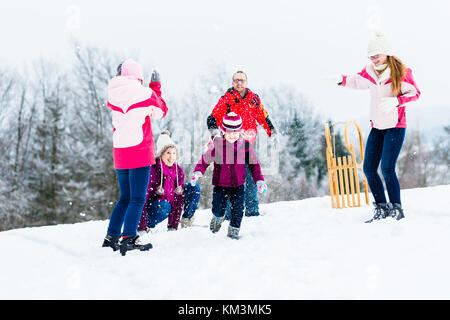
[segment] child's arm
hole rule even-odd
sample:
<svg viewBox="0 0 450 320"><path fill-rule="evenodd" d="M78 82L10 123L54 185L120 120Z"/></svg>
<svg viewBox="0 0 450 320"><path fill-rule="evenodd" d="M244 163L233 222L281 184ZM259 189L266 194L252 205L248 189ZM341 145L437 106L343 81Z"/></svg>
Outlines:
<svg viewBox="0 0 450 320"><path fill-rule="evenodd" d="M248 150L248 160L247 162L254 181L257 186L258 190L259 193L263 193L267 192L267 186L265 182L264 181L264 176L262 175L261 168L256 156L252 147L250 146Z"/></svg>
<svg viewBox="0 0 450 320"><path fill-rule="evenodd" d="M201 158L197 164L194 169L194 172L199 172L203 175L210 164L214 161L215 155L215 142L216 140L209 142L207 151L203 154Z"/></svg>
<svg viewBox="0 0 450 320"><path fill-rule="evenodd" d="M264 177L261 170L261 167L258 160L256 155L251 145L249 144L248 143L248 147L246 150L246 163L247 163L253 179L256 184L259 181L264 181Z"/></svg>

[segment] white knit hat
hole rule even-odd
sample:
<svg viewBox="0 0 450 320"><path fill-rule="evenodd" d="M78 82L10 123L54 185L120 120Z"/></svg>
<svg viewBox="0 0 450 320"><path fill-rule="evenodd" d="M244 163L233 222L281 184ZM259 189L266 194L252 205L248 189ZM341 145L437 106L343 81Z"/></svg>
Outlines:
<svg viewBox="0 0 450 320"><path fill-rule="evenodd" d="M160 158L165 151L170 147L174 147L176 149L177 147L173 140L172 140L170 136L170 132L167 130L162 130L157 140L156 145L156 158Z"/></svg>
<svg viewBox="0 0 450 320"><path fill-rule="evenodd" d="M384 34L380 32L376 32L374 37L369 41L368 48L368 55L369 57L374 56L378 54L384 54L388 56L392 56L393 54L392 49L389 42Z"/></svg>

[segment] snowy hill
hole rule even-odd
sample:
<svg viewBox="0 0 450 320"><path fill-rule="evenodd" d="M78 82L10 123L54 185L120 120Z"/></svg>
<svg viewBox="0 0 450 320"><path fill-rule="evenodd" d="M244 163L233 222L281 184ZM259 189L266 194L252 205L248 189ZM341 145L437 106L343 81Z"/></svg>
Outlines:
<svg viewBox="0 0 450 320"><path fill-rule="evenodd" d="M450 257L448 251L450 240L450 185L402 191L406 219L399 222L389 219L369 224L362 223L372 216L371 207L337 210L331 210L329 197L307 199L302 201L284 202L261 205L263 216L243 218L240 241L226 238L227 221L218 234L212 234L208 228L199 226L168 233L164 225L159 225L155 233L145 235L142 240L153 242L154 248L148 252L130 252L124 257L108 248L100 248L109 221L93 221L84 223L12 230L0 233L2 260L0 267L0 299L450 299ZM197 212L196 225L207 225L212 215L208 209Z"/></svg>

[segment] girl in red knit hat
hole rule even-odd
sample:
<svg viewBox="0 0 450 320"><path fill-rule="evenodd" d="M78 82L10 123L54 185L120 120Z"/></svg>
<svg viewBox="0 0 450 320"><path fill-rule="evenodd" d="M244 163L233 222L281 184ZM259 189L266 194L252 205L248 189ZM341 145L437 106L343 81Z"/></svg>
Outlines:
<svg viewBox="0 0 450 320"><path fill-rule="evenodd" d="M246 165L247 164L251 172L253 180L257 184L259 193L267 192L267 189L258 159L250 143L241 137L242 121L240 116L234 113L229 113L223 117L223 121L221 127L222 134L208 144L208 149L197 164L195 168L191 182L193 185L203 175L210 164L214 161L214 168L212 182L214 186L213 193L212 208L213 216L210 225L210 230L214 233L218 232L224 219L227 205L227 199L231 200L231 218L227 236L233 239L238 239L239 232L244 211L245 197L245 187Z"/></svg>

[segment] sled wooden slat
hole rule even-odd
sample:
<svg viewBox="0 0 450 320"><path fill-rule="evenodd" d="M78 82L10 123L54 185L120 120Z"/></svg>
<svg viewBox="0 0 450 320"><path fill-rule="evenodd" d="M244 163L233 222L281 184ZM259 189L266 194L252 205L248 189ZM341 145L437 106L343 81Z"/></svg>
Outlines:
<svg viewBox="0 0 450 320"><path fill-rule="evenodd" d="M338 174L337 170L332 171L333 177L333 185L336 202L336 206L337 208L341 208L339 196L338 176ZM332 163L334 168L336 168L337 167L335 158L333 158L333 162Z"/></svg>
<svg viewBox="0 0 450 320"><path fill-rule="evenodd" d="M361 172L365 198L365 203L369 205L367 180L362 171L364 156L364 152L362 136L360 129L355 121L351 120L346 123L345 130L345 142L350 154L349 156L337 157L335 153L334 138L332 143L332 137L329 123L325 123L325 135L327 147L326 152L331 203L332 208L336 208L357 207L361 206L361 196L359 172L359 168ZM347 127L353 123L358 131L361 154L361 163L357 162L354 148L352 144L349 144L347 136Z"/></svg>
<svg viewBox="0 0 450 320"><path fill-rule="evenodd" d="M351 156L348 156L348 162L350 167L349 172L350 181L350 185L352 200L352 207L354 207L356 206L355 199L354 177L354 172L355 172L352 166L353 165L352 158Z"/></svg>
<svg viewBox="0 0 450 320"><path fill-rule="evenodd" d="M344 208L346 207L345 202L345 196L343 180L344 171L342 167L342 158L340 157L337 158L338 162L338 166L339 178L340 196L342 197L342 208Z"/></svg>
<svg viewBox="0 0 450 320"><path fill-rule="evenodd" d="M349 167L348 169L347 163L347 159L346 157L342 157L342 159L344 170L344 174L345 192L347 202L347 206L352 207L351 203L350 205L349 185L348 180L349 180L348 175Z"/></svg>

